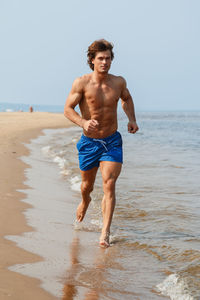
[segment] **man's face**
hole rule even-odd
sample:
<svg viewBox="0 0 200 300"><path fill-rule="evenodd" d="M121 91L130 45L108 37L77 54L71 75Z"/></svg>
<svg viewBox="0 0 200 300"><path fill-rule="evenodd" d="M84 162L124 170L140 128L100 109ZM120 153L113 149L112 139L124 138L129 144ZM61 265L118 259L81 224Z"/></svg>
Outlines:
<svg viewBox="0 0 200 300"><path fill-rule="evenodd" d="M97 52L95 57L92 61L92 62L94 65L94 70L95 70L100 73L107 73L109 71L111 64L111 54L110 50L105 50L107 51Z"/></svg>

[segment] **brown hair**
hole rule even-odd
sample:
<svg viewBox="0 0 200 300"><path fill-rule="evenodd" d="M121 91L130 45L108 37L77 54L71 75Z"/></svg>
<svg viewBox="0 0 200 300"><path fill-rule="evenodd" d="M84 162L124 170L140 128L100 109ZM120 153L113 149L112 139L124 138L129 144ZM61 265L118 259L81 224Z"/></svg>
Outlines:
<svg viewBox="0 0 200 300"><path fill-rule="evenodd" d="M113 60L114 56L114 54L112 50L113 48L113 44L103 39L101 39L93 42L88 48L87 55L88 59L87 61L91 69L94 70L94 66L92 62L92 59L94 59L96 55L97 52L105 51L110 50L111 54L111 60Z"/></svg>

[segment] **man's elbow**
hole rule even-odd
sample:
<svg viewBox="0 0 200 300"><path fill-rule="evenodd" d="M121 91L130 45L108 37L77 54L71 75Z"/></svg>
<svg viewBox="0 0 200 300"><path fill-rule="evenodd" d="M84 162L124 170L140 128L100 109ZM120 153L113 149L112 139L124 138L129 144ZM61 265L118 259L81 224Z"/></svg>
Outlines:
<svg viewBox="0 0 200 300"><path fill-rule="evenodd" d="M65 107L64 110L64 116L67 118L69 118L70 112L69 111L69 107Z"/></svg>

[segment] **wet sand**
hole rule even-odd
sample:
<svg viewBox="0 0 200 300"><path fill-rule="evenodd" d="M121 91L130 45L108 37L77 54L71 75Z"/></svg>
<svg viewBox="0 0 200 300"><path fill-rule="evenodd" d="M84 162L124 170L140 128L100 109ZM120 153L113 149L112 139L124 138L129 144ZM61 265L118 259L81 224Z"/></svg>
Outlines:
<svg viewBox="0 0 200 300"><path fill-rule="evenodd" d="M17 247L15 243L5 238L8 235L19 235L25 232L33 231L34 229L27 225L23 212L31 206L23 202L24 194L18 190L24 190L29 187L23 184L25 180L24 170L30 166L23 162L18 158L28 155L30 151L23 145L42 133L42 129L47 128L65 128L70 126L71 124L62 114L58 114L38 112L31 113L23 112L13 112L9 113L5 113L0 113L0 167L0 207L1 205L0 214L0 266L0 300L8 299L17 300L27 299L50 300L56 298L44 290L40 287L40 281L8 270L8 267L15 264L32 263L42 260L42 258L32 253Z"/></svg>

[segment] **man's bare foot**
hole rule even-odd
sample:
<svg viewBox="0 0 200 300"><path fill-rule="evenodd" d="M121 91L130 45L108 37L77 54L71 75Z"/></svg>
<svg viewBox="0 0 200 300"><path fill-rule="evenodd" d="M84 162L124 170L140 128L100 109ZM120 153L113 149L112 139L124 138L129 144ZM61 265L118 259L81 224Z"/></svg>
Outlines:
<svg viewBox="0 0 200 300"><path fill-rule="evenodd" d="M102 232L100 238L100 242L99 243L101 247L109 247L110 245L109 240L110 232Z"/></svg>
<svg viewBox="0 0 200 300"><path fill-rule="evenodd" d="M88 202L83 202L83 201L78 205L76 214L78 222L81 222L83 220L88 207L91 200L91 197Z"/></svg>

